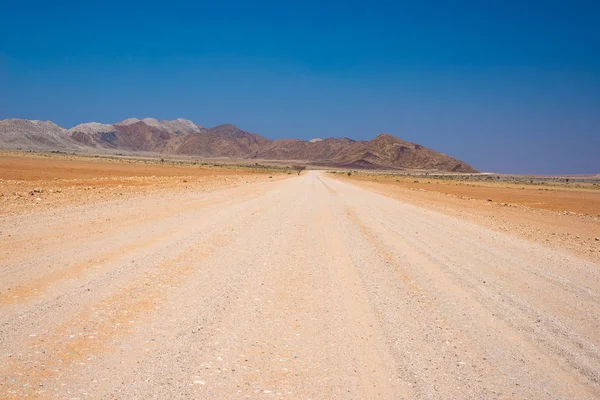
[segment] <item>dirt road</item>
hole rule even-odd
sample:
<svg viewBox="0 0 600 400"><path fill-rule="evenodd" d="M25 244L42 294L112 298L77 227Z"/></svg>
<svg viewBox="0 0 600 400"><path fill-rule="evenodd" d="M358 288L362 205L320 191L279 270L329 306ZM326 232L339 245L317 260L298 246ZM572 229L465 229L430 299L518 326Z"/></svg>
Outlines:
<svg viewBox="0 0 600 400"><path fill-rule="evenodd" d="M0 218L0 398L153 398L245 398L358 399L467 398L592 399L600 397L600 264L450 216L398 201L314 171L299 176L205 192L164 192Z"/></svg>

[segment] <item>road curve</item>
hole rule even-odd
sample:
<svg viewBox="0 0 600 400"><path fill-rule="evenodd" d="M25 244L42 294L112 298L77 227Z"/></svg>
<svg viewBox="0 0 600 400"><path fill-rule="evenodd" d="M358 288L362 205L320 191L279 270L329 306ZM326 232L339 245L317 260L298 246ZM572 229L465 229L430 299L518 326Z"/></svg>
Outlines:
<svg viewBox="0 0 600 400"><path fill-rule="evenodd" d="M0 229L4 234L0 243L0 398L207 398L400 399L499 398L600 399L600 266L490 229L382 196L311 170L299 177L235 187L207 193L169 193L1 218Z"/></svg>

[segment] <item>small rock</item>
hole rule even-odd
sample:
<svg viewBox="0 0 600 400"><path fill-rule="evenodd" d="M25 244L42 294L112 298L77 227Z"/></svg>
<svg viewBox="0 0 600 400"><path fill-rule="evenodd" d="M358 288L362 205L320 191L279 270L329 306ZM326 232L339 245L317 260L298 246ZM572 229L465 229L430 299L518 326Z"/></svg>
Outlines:
<svg viewBox="0 0 600 400"><path fill-rule="evenodd" d="M595 240L596 241L600 241L600 237L596 237Z"/></svg>

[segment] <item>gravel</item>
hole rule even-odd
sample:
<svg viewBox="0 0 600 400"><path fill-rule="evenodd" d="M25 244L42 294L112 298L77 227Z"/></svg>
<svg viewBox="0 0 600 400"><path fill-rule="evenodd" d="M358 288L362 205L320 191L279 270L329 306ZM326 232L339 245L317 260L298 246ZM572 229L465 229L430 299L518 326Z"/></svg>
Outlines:
<svg viewBox="0 0 600 400"><path fill-rule="evenodd" d="M0 246L0 398L44 397L49 398L300 398L345 399L382 398L567 398L592 399L600 397L599 357L600 325L599 264L458 218L409 204L310 171L299 176L201 192L179 190L41 211L35 214L9 216L0 220L0 230L13 236Z"/></svg>

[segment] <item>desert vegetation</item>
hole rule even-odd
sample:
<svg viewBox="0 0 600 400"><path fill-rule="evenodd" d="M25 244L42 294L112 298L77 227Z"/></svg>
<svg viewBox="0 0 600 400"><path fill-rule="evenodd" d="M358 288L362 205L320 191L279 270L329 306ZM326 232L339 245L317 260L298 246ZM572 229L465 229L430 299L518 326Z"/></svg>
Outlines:
<svg viewBox="0 0 600 400"><path fill-rule="evenodd" d="M293 171L297 173L297 175L300 175L301 172L305 170L306 170L306 166L300 165L294 165L291 167Z"/></svg>

